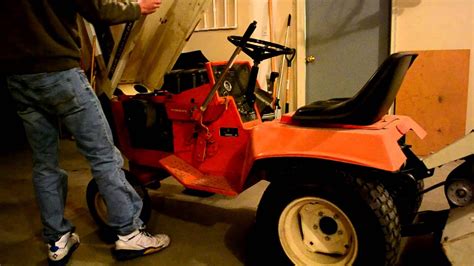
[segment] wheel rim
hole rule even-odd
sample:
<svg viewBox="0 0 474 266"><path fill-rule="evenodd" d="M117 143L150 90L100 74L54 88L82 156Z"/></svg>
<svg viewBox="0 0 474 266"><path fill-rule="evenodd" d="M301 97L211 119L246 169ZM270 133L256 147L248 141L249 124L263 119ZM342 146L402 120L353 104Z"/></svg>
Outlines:
<svg viewBox="0 0 474 266"><path fill-rule="evenodd" d="M108 220L107 209L107 207L103 198L99 193L97 193L95 199L94 203L96 211L98 216L102 221L102 222L106 224Z"/></svg>
<svg viewBox="0 0 474 266"><path fill-rule="evenodd" d="M284 209L280 217L278 227L278 232L283 249L290 260L297 265L349 265L353 264L357 255L358 245L356 233L354 227L345 213L335 205L328 201L317 197L305 197L293 201Z"/></svg>

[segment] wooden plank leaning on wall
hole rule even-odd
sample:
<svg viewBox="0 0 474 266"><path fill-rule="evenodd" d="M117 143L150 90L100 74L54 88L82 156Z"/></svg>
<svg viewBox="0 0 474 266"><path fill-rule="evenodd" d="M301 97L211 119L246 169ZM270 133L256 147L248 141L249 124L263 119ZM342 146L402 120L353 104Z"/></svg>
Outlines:
<svg viewBox="0 0 474 266"><path fill-rule="evenodd" d="M428 134L424 140L420 140L413 134L408 134L407 143L413 146L414 152L420 156L426 156L452 143L465 135L468 90L470 50L434 50L430 51L415 51L419 56L407 73L396 99L395 114L410 116L424 128Z"/></svg>

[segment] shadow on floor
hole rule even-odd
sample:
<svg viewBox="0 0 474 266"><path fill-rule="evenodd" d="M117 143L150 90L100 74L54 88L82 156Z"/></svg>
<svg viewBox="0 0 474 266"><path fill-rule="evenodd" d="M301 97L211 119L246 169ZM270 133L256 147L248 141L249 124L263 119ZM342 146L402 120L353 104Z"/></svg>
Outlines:
<svg viewBox="0 0 474 266"><path fill-rule="evenodd" d="M402 255L400 259L399 266L421 265L440 266L450 266L451 264L445 256L440 243L439 240L434 234L427 234L427 235L405 238L405 244Z"/></svg>

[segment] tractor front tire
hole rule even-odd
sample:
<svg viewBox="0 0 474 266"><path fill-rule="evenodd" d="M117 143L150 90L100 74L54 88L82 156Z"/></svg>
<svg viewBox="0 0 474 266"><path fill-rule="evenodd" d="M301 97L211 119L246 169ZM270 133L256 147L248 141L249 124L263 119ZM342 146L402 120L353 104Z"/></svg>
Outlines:
<svg viewBox="0 0 474 266"><path fill-rule="evenodd" d="M401 239L400 226L396 209L389 194L380 183L375 180L367 180L352 177L337 182L337 178L322 180L310 181L294 184L285 184L271 183L264 193L257 210L257 232L259 236L259 245L263 250L258 262L271 265L395 265L399 256Z"/></svg>
<svg viewBox="0 0 474 266"><path fill-rule="evenodd" d="M93 178L89 183L87 187L86 194L86 198L89 211L93 219L99 227L99 235L102 240L107 243L113 243L117 240L117 236L115 230L107 224L107 208L105 202L103 198L99 192L97 183ZM145 225L148 222L151 216L151 200L149 196L146 188L128 171L124 169L125 175L127 180L132 186L141 198L143 202L143 206L140 214L140 218Z"/></svg>

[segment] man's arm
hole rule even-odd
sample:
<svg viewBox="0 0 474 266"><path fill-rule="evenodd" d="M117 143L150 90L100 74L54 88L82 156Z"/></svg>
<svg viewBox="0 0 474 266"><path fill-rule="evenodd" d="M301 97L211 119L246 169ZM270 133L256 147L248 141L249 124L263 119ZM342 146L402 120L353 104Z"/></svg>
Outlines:
<svg viewBox="0 0 474 266"><path fill-rule="evenodd" d="M90 22L94 23L98 22L110 24L110 25L133 21L138 19L142 15L146 15L155 12L157 8L161 5L161 0L140 0L136 1L126 0L74 0L77 7L77 10L80 15Z"/></svg>

